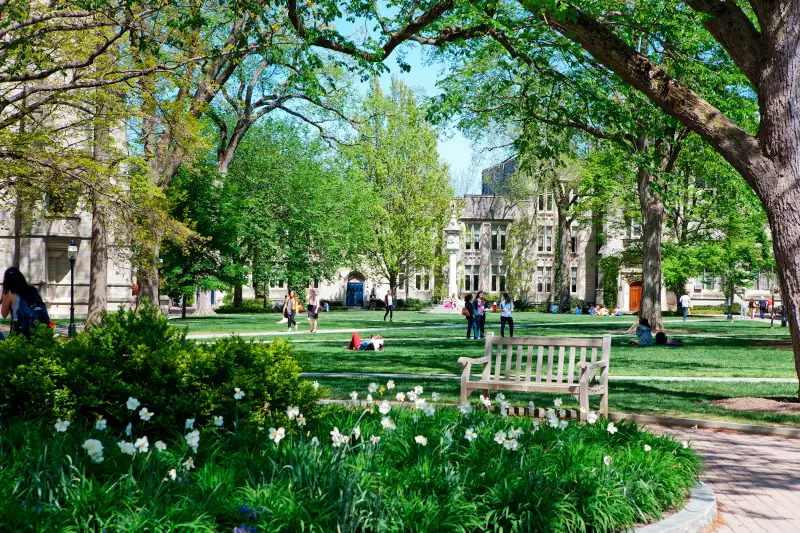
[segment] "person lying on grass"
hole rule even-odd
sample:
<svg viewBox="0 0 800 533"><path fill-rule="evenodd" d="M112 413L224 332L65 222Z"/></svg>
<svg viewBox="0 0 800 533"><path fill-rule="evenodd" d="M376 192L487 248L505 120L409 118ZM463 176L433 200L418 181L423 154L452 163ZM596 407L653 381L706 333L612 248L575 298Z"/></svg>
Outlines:
<svg viewBox="0 0 800 533"><path fill-rule="evenodd" d="M369 340L361 341L360 337L357 331L352 334L350 343L345 348L349 350L368 351L382 351L384 348L384 341L381 335L374 335L370 336Z"/></svg>

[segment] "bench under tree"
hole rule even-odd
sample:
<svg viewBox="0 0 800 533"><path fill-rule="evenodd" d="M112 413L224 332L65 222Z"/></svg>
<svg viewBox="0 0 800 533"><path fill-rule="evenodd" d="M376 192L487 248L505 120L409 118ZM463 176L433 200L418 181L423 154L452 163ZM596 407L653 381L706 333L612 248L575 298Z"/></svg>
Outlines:
<svg viewBox="0 0 800 533"><path fill-rule="evenodd" d="M481 390L487 395L489 389L507 391L541 392L571 395L578 400L580 408L580 419L585 420L589 410L589 396L600 395L600 412L608 417L608 376L611 342L611 335L606 335L600 338L524 337L498 337L489 332L486 340L484 356L479 358L460 357L457 362L463 367L461 382L461 402L467 402L472 391ZM472 380L472 365L484 365L479 380Z"/></svg>

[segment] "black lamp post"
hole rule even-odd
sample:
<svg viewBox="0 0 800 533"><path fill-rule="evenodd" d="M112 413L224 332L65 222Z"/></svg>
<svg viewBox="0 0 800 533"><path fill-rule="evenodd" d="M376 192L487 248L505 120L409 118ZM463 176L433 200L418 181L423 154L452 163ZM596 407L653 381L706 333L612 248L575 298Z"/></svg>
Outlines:
<svg viewBox="0 0 800 533"><path fill-rule="evenodd" d="M67 250L70 264L70 321L68 331L68 336L71 338L76 335L76 331L74 313L74 266L76 261L78 249L75 243L75 240L71 240L70 245Z"/></svg>

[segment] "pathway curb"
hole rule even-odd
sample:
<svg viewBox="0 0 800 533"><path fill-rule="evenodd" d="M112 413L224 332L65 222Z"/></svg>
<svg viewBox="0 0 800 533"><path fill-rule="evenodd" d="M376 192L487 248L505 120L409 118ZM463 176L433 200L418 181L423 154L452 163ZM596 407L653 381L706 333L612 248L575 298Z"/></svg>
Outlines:
<svg viewBox="0 0 800 533"><path fill-rule="evenodd" d="M717 515L717 502L715 494L710 486L702 484L692 489L689 500L681 511L661 521L635 529L633 533L699 533L705 531L713 522Z"/></svg>
<svg viewBox="0 0 800 533"><path fill-rule="evenodd" d="M668 426L689 427L701 429L719 429L751 434L778 436L800 439L800 429L768 426L743 424L712 420L680 418L661 416L610 412L609 419L613 421L618 421L624 419L634 420L638 423Z"/></svg>

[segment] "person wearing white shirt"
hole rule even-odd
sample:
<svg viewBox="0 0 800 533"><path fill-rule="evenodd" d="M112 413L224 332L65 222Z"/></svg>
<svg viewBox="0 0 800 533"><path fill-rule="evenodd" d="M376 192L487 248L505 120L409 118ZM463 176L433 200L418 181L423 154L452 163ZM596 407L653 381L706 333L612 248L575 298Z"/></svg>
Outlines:
<svg viewBox="0 0 800 533"><path fill-rule="evenodd" d="M680 304L682 308L683 316L683 320L686 322L689 309L692 305L690 298L688 294L684 294L680 299Z"/></svg>
<svg viewBox="0 0 800 533"><path fill-rule="evenodd" d="M386 307L386 311L384 317L385 322L388 315L389 321L392 322L393 320L393 312L395 308L395 301L393 293L391 289L390 289L385 296L384 300Z"/></svg>

